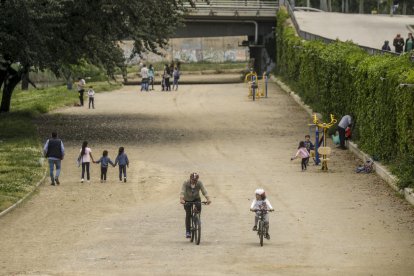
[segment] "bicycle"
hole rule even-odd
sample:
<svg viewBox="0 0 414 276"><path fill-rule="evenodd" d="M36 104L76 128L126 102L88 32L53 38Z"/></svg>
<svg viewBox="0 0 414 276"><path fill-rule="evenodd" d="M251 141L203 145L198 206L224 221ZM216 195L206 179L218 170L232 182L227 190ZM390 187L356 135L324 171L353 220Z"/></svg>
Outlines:
<svg viewBox="0 0 414 276"><path fill-rule="evenodd" d="M259 241L261 246L263 246L263 239L265 235L266 237L267 231L265 228L265 216L268 212L272 212L274 210L261 209L253 210L253 211L257 213L259 218L258 221L257 235L259 236Z"/></svg>
<svg viewBox="0 0 414 276"><path fill-rule="evenodd" d="M194 241L196 245L199 245L201 240L201 214L197 208L196 204L195 203L197 202L185 202L184 205L192 205L191 211L190 222L190 229L191 235L190 242ZM200 204L205 205L207 205L207 202L200 202Z"/></svg>

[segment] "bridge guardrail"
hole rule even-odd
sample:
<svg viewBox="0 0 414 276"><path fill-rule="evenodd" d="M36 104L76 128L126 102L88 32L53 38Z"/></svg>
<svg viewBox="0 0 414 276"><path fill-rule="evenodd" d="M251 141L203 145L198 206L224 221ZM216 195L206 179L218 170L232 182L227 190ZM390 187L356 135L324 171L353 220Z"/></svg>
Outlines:
<svg viewBox="0 0 414 276"><path fill-rule="evenodd" d="M195 1L196 8L191 7L190 3L184 4L187 9L191 11L200 13L207 12L211 15L218 15L224 12L226 13L230 12L232 14L236 16L241 14L239 13L254 12L258 16L263 15L270 16L274 15L277 10L279 6L279 1L246 0L210 0L209 3L202 1Z"/></svg>

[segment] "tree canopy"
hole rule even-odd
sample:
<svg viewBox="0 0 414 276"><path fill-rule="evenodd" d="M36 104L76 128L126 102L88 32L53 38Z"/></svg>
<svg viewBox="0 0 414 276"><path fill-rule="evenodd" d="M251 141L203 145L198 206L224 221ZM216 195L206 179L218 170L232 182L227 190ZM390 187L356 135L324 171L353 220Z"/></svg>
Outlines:
<svg viewBox="0 0 414 276"><path fill-rule="evenodd" d="M9 112L11 96L15 87L20 81L23 75L29 68L40 69L49 69L58 75L62 67L72 64L76 64L81 59L93 64L104 67L109 73L113 72L114 68L124 63L124 55L118 44L120 40L129 39L134 41L133 55L137 55L147 50L155 52L166 45L169 37L179 25L186 10L185 4L194 5L194 0L91 0L87 1L81 0L0 0L0 65L0 87L3 91L0 112Z"/></svg>

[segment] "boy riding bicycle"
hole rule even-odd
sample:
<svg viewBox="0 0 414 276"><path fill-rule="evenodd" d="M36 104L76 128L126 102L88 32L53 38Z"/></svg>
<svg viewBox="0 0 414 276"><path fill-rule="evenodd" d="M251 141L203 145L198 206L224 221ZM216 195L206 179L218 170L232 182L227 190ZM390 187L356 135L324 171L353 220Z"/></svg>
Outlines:
<svg viewBox="0 0 414 276"><path fill-rule="evenodd" d="M250 211L255 212L255 222L254 226L252 230L257 232L257 226L259 218L259 211L274 211L273 207L272 206L266 196L264 189L259 188L255 190L255 198L252 203L250 209ZM268 232L269 228L269 216L267 212L264 215L266 233L265 238L270 240L270 236Z"/></svg>
<svg viewBox="0 0 414 276"><path fill-rule="evenodd" d="M193 208L193 204L184 204L186 203L194 203L198 211L201 212L201 207L200 190L205 198L207 199L207 204L211 204L210 198L202 182L198 180L200 176L196 173L191 173L190 179L183 183L181 192L180 197L180 203L185 205L184 206L186 213L185 223L186 229L186 238L191 238L190 229L190 225L191 209Z"/></svg>

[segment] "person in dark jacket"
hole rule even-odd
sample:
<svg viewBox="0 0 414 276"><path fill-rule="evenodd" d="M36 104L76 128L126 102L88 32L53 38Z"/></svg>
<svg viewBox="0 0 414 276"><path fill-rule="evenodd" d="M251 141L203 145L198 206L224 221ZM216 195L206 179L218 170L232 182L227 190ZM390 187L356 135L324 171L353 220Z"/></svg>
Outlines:
<svg viewBox="0 0 414 276"><path fill-rule="evenodd" d="M401 36L400 34L396 34L398 35L395 37L393 41L393 45L395 48L395 52L398 53L402 53L404 48L404 40Z"/></svg>
<svg viewBox="0 0 414 276"><path fill-rule="evenodd" d="M52 138L47 140L44 146L44 156L48 158L49 165L50 171L51 185L55 185L55 182L58 186L60 184L59 179L59 177L61 169L61 160L63 160L64 156L64 147L63 142L59 139L57 138L57 134L58 133L54 132L52 134ZM56 173L54 176L54 167L56 167Z"/></svg>
<svg viewBox="0 0 414 276"><path fill-rule="evenodd" d="M385 40L383 45L381 49L384 51L391 51L391 49L389 45L389 41L387 40Z"/></svg>

